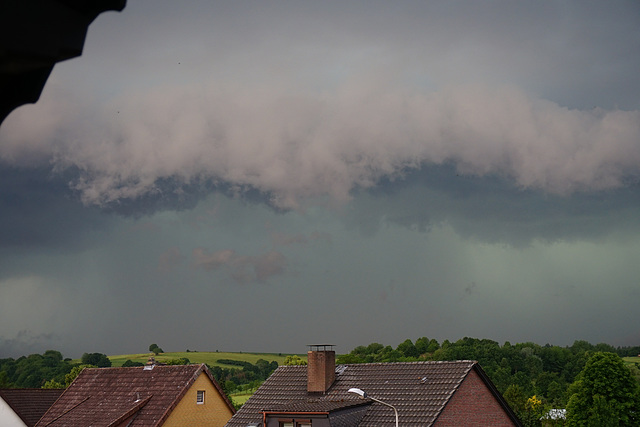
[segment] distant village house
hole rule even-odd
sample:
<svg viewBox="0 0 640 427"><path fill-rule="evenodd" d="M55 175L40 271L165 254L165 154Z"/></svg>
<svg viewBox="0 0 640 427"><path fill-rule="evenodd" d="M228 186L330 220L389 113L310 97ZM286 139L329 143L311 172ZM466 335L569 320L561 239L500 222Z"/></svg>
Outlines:
<svg viewBox="0 0 640 427"><path fill-rule="evenodd" d="M204 364L165 366L151 364L144 367L114 368L85 368L44 415L36 425L40 427L71 427L102 426L106 427L199 426L223 427L235 412L233 406Z"/></svg>

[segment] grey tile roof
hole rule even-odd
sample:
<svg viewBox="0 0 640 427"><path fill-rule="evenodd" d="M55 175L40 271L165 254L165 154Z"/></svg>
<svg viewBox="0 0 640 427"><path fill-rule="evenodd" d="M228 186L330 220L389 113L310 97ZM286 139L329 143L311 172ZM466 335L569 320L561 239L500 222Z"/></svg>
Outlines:
<svg viewBox="0 0 640 427"><path fill-rule="evenodd" d="M341 365L336 367L336 380L326 393L314 395L307 393L307 385L306 366L282 366L277 369L226 425L230 427L246 427L250 422L262 422L262 411L283 410L290 407L290 412L307 412L299 409L328 408L338 409L339 405L347 406L363 401L357 395L347 392L349 388L356 387L365 391L371 396L386 402L396 407L399 413L399 423L403 425L428 426L432 424L463 380L472 369L476 369L484 380L489 381L476 361L446 361L428 362L415 362L360 364ZM394 412L389 408L374 402L356 425L366 427L395 424Z"/></svg>
<svg viewBox="0 0 640 427"><path fill-rule="evenodd" d="M0 395L5 401L22 420L28 427L33 427L38 421L60 396L65 389L32 389L0 389Z"/></svg>
<svg viewBox="0 0 640 427"><path fill-rule="evenodd" d="M116 425L135 414L135 419L131 422L130 426L155 426L161 424L193 383L204 372L211 379L215 387L219 387L204 364L196 365L156 366L149 371L141 367L119 368L85 368L36 425L41 426L103 426ZM227 402L233 412L231 404Z"/></svg>

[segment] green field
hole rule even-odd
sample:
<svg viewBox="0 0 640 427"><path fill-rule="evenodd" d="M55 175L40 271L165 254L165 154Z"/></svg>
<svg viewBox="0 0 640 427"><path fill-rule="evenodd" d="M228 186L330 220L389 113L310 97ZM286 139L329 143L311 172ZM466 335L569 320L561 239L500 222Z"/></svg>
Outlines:
<svg viewBox="0 0 640 427"><path fill-rule="evenodd" d="M267 353L222 352L174 352L162 353L154 357L156 361L161 362L173 359L186 358L192 363L205 363L211 366L217 366L229 368L236 368L238 366L221 364L216 361L220 359L228 359L248 362L254 364L260 359L270 361L276 361L279 365L283 364L287 354ZM154 355L149 352L147 353L118 355L108 356L112 363L112 367L121 367L128 359L137 362L146 363L149 357ZM298 355L305 359L307 355Z"/></svg>
<svg viewBox="0 0 640 427"><path fill-rule="evenodd" d="M640 363L640 357L636 356L634 357L623 357L624 362L628 364L631 364Z"/></svg>
<svg viewBox="0 0 640 427"><path fill-rule="evenodd" d="M242 405L251 397L252 393L243 393L241 394L233 394L232 393L231 398L234 404L241 405Z"/></svg>

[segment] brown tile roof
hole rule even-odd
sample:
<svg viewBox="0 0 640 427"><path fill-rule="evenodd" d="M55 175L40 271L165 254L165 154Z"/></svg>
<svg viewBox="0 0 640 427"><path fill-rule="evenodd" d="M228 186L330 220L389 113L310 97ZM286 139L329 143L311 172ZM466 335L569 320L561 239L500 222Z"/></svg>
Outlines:
<svg viewBox="0 0 640 427"><path fill-rule="evenodd" d="M28 427L33 427L38 421L60 396L65 389L0 389L0 396L13 410L22 420Z"/></svg>
<svg viewBox="0 0 640 427"><path fill-rule="evenodd" d="M317 409L340 401L344 405L363 401L356 395L347 391L354 386L365 391L371 396L395 406L399 413L399 425L429 426L434 422L446 404L470 371L475 369L493 392L497 392L476 361L445 361L427 362L418 362L358 364L340 365L336 367L336 380L325 394L313 395L307 393L306 366L280 366L233 417L227 424L228 427L245 427L251 423L262 422L262 411L272 412L283 411L303 413L313 412L314 404ZM373 403L359 422L349 424L365 427L395 424L394 411L378 403ZM496 398L503 404L504 402L498 393Z"/></svg>
<svg viewBox="0 0 640 427"><path fill-rule="evenodd" d="M224 395L204 364L196 365L155 366L150 371L141 367L119 368L85 368L39 422L38 426L105 426L116 425L135 414L130 426L156 426L163 422L196 379L204 372L212 381L215 387ZM225 399L233 413L233 405Z"/></svg>

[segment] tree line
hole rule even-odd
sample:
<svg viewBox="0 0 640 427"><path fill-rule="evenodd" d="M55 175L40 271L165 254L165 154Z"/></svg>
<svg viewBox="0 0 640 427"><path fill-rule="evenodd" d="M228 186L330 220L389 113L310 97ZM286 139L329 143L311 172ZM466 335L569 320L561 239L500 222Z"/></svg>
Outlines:
<svg viewBox="0 0 640 427"><path fill-rule="evenodd" d="M542 417L552 408L567 408L568 418L566 425L640 425L640 420L634 419L630 422L618 422L620 417L634 418L628 414L640 413L640 394L638 387L640 383L640 370L637 364L626 366L620 357L637 356L640 352L640 347L614 347L607 344L592 344L586 341L575 341L572 346L561 347L548 344L544 346L529 342L514 344L507 342L501 345L491 340L466 337L454 342L446 340L441 343L434 339L422 337L413 342L409 338L395 348L377 343L356 347L348 354L337 357L337 363L355 363L394 362L424 360L440 361L455 360L477 360L491 380L526 426L540 426ZM606 398L607 392L616 389L625 390L624 404L617 404L618 400ZM585 374L585 369L601 369L604 373L599 380L585 380L589 373ZM607 390L598 390L595 400L591 391L594 384L608 383ZM586 423L572 422L578 419L576 411L584 415L586 408L593 413L584 417ZM560 420L548 420L546 425L562 425ZM618 415L618 408L627 408L626 415ZM594 358L606 360L598 366ZM616 422L604 422L608 417ZM624 378L631 379L631 383L625 382Z"/></svg>
<svg viewBox="0 0 640 427"><path fill-rule="evenodd" d="M248 362L228 359L219 359L215 362L222 364L237 366L239 368L229 368L217 366L208 366L214 377L227 393L232 393L236 391L247 389L248 390L256 388L269 377L274 370L279 366L275 360L270 362L263 359L258 359L254 365Z"/></svg>
<svg viewBox="0 0 640 427"><path fill-rule="evenodd" d="M0 388L40 388L46 386L52 388L64 387L68 381L67 377L75 368L76 372L74 378L81 369L77 369L85 366L102 367L111 367L111 362L106 355L99 353L83 353L80 363L73 363L71 359L63 357L61 352L54 350L48 350L41 354L32 354L28 356L22 356L16 359L10 358L0 359Z"/></svg>
<svg viewBox="0 0 640 427"><path fill-rule="evenodd" d="M111 367L111 362L106 354L99 353L84 353L79 363L74 363L70 358L64 358L61 352L54 350L48 350L41 354L33 354L15 359L11 358L0 359L0 388L66 388L84 367ZM277 362L260 359L254 364L243 361L220 359L216 363L235 366L231 368L207 365L214 377L226 392L230 393L239 390L257 388L278 366ZM190 360L186 358L179 358L162 362L168 365L181 365L190 364ZM122 367L143 366L143 363L127 360ZM156 346L151 351L160 349Z"/></svg>

